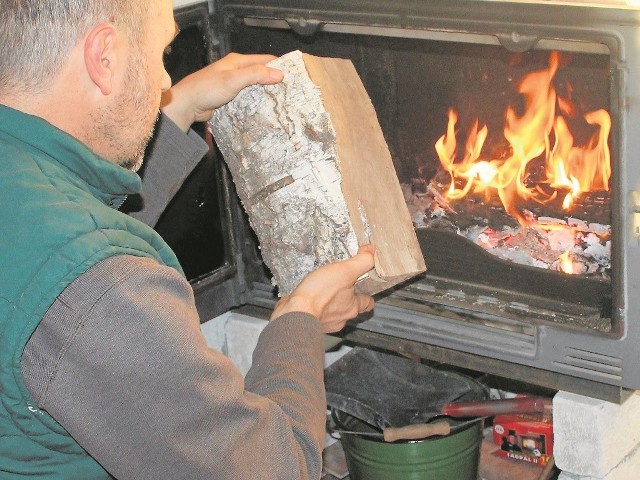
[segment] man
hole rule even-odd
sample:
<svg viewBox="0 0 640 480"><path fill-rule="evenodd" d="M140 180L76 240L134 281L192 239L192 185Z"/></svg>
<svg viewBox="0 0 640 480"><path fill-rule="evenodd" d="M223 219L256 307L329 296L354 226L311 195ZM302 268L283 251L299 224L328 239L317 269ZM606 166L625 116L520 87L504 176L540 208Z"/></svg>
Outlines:
<svg viewBox="0 0 640 480"><path fill-rule="evenodd" d="M0 340L0 478L66 479L219 479L320 478L326 407L322 381L324 332L340 331L346 320L374 307L372 297L356 295L352 286L358 277L373 267L373 250L365 248L350 260L323 267L306 277L296 290L278 302L254 352L253 366L244 379L223 355L207 348L200 330L191 290L171 249L149 226L116 210L128 194L140 191L140 178L135 174L155 122L164 90L163 113L151 165L166 150L186 152L174 168L184 177L199 148L188 129L192 122L207 120L216 107L228 101L247 84L279 82L283 74L263 65L269 57L232 55L181 81L173 89L161 59L176 30L170 0L0 0Z"/></svg>

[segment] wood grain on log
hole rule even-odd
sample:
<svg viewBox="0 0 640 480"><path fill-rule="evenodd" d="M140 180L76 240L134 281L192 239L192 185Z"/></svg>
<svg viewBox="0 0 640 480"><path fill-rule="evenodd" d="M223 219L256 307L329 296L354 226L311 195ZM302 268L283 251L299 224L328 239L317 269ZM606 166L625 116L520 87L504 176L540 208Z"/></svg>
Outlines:
<svg viewBox="0 0 640 480"><path fill-rule="evenodd" d="M217 110L210 122L214 136L232 175L239 196L259 241L263 259L270 269L281 296L290 293L306 274L324 264L348 258L357 252L358 246L372 243L376 248L376 269L358 282L358 289L373 294L389 288L425 270L424 262L386 143L370 100L350 60L309 56L295 50L270 64L285 71L284 81L268 86L257 85L246 88L231 102Z"/></svg>

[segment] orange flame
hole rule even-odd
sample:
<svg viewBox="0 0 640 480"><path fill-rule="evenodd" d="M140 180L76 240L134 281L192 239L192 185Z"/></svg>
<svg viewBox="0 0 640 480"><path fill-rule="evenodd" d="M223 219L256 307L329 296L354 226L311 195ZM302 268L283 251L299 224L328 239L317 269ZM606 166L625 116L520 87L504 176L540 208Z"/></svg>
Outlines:
<svg viewBox="0 0 640 480"><path fill-rule="evenodd" d="M549 68L531 73L524 77L517 91L525 97L525 113L520 117L512 107L507 107L504 134L511 147L510 157L503 159L481 159L481 152L488 133L486 125L480 128L476 119L468 135L462 160L456 160L457 155L456 124L459 117L453 109L449 110L447 132L434 144L442 166L450 173L451 181L447 195L451 199L459 199L471 192L497 192L507 213L515 217L523 226L529 223L515 206L517 199L533 200L543 204L555 198L559 190L567 191L563 201L563 208L569 209L577 196L584 192L599 190L608 190L611 171L608 138L611 128L611 120L607 111L601 110L587 113L584 118L587 123L599 127L585 147L574 146L574 139L564 118L556 113L556 108L567 115L573 113L573 107L569 100L560 98L551 84L559 66L559 57L556 51L550 55ZM545 160L545 177L535 185L527 185L526 181L529 163L543 155ZM547 194L539 187L545 183L554 190Z"/></svg>

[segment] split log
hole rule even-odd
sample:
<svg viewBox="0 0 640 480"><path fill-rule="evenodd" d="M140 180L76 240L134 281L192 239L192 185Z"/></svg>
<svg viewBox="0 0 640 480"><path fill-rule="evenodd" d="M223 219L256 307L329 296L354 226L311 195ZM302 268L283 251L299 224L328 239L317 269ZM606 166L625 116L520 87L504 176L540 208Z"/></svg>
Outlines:
<svg viewBox="0 0 640 480"><path fill-rule="evenodd" d="M355 69L349 60L309 56L296 50L270 63L285 73L283 81L275 85L246 87L234 100L216 111L210 123L215 140L230 170L239 196L259 241L263 260L270 269L281 296L290 293L306 274L324 264L348 258L356 253L359 245L372 244L376 247L376 267L358 282L358 290L373 294L389 288L426 270L423 258L393 165L390 153L379 125L375 111Z"/></svg>

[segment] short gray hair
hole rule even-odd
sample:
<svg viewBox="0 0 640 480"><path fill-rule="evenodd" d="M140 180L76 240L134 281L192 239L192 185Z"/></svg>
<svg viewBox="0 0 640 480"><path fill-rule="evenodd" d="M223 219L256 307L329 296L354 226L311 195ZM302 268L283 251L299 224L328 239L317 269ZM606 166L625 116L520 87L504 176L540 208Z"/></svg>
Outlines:
<svg viewBox="0 0 640 480"><path fill-rule="evenodd" d="M0 0L0 92L38 92L60 71L73 47L92 28L101 22L111 22L129 32L133 41L140 41L144 20L153 1L149 0Z"/></svg>

